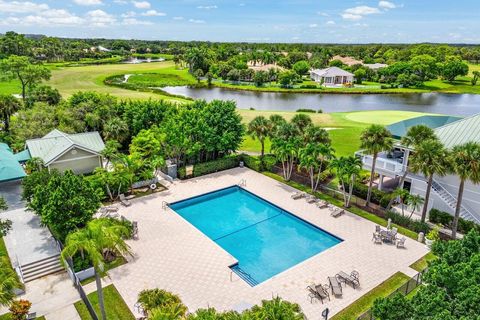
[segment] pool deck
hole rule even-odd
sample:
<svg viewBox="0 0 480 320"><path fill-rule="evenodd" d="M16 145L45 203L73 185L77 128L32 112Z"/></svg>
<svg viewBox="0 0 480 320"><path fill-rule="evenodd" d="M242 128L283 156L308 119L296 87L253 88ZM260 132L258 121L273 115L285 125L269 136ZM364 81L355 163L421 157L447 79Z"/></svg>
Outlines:
<svg viewBox="0 0 480 320"><path fill-rule="evenodd" d="M138 221L139 240L128 242L136 256L128 263L110 271L109 283L113 282L132 311L139 292L144 289L161 288L178 294L191 311L201 308L214 307L219 310L236 309L240 306L253 305L277 295L287 300L300 304L308 319L321 319L320 313L328 306L331 316L338 312L398 271L413 276L416 272L408 266L429 252L424 245L407 237L406 249L399 249L389 244L375 245L371 240L376 224L348 212L338 218L331 217L329 209L318 209L315 205L306 203L305 199L293 200L290 196L295 189L254 171L244 168L236 168L229 170L189 180L174 182L167 191L134 200L130 207L121 207L120 213L129 219ZM210 239L169 208L161 209L164 202L171 203L237 184L241 179L246 179L246 189L311 223L343 239L341 243L308 259L252 288L227 268L237 261ZM333 276L340 271L350 272L355 269L360 273L361 288L355 290L348 286L343 288L343 298L333 298L323 304L318 301L310 303L305 286L312 284L327 284L327 276Z"/></svg>

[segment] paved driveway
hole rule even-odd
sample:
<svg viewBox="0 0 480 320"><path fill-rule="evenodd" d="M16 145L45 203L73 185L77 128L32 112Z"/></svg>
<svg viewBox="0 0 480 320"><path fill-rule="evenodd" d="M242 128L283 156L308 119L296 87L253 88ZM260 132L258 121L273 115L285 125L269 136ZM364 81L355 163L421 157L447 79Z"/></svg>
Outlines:
<svg viewBox="0 0 480 320"><path fill-rule="evenodd" d="M22 188L21 185L21 181L12 181L0 183L0 196L6 200L8 206L8 210L13 210L25 207L25 203L21 199Z"/></svg>

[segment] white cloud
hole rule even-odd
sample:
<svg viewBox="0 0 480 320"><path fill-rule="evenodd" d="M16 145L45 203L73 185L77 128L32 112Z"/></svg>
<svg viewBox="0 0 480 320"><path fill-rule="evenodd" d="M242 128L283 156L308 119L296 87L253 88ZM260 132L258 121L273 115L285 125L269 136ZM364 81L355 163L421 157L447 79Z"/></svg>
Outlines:
<svg viewBox="0 0 480 320"><path fill-rule="evenodd" d="M86 16L89 21L90 24L94 26L103 27L114 24L116 22L116 18L112 15L107 13L107 12L97 9L99 10L95 10L87 12Z"/></svg>
<svg viewBox="0 0 480 320"><path fill-rule="evenodd" d="M197 9L202 9L207 10L216 9L219 7L216 5L211 5L207 6L197 6Z"/></svg>
<svg viewBox="0 0 480 320"><path fill-rule="evenodd" d="M379 3L378 5L380 8L388 10L389 9L393 9L397 8L397 5L395 3L388 1L379 1Z"/></svg>
<svg viewBox="0 0 480 320"><path fill-rule="evenodd" d="M206 22L203 20L193 19L189 19L189 22L197 24L203 24Z"/></svg>
<svg viewBox="0 0 480 320"><path fill-rule="evenodd" d="M166 13L155 11L157 10L149 10L141 14L143 16L165 16L166 14Z"/></svg>
<svg viewBox="0 0 480 320"><path fill-rule="evenodd" d="M184 20L184 17L180 16L176 16L171 19L175 20Z"/></svg>
<svg viewBox="0 0 480 320"><path fill-rule="evenodd" d="M314 28L318 27L318 24L317 24L313 23L315 24L310 24L309 26L310 28Z"/></svg>
<svg viewBox="0 0 480 320"><path fill-rule="evenodd" d="M126 5L128 2L125 0L114 0L113 2L120 5Z"/></svg>
<svg viewBox="0 0 480 320"><path fill-rule="evenodd" d="M335 25L335 21L331 20L330 20L325 23L328 25Z"/></svg>
<svg viewBox="0 0 480 320"><path fill-rule="evenodd" d="M350 20L358 20L362 19L365 15L377 14L381 12L378 8L374 7L364 6L358 6L356 7L351 8L344 10L344 11L341 15L343 19Z"/></svg>
<svg viewBox="0 0 480 320"><path fill-rule="evenodd" d="M135 17L137 15L136 12L132 11L128 11L122 14L121 15L122 18L128 18Z"/></svg>
<svg viewBox="0 0 480 320"><path fill-rule="evenodd" d="M46 4L35 3L31 2L11 1L6 1L0 0L0 13L34 13L45 10L49 9L49 6Z"/></svg>
<svg viewBox="0 0 480 320"><path fill-rule="evenodd" d="M151 5L149 2L145 1L132 1L133 5L137 8L140 9L148 9L152 6Z"/></svg>
<svg viewBox="0 0 480 320"><path fill-rule="evenodd" d="M86 6L94 6L103 5L103 2L100 0L74 0L74 1L77 5Z"/></svg>
<svg viewBox="0 0 480 320"><path fill-rule="evenodd" d="M317 11L317 14L325 17L331 16L327 13L323 12L319 11L318 13Z"/></svg>
<svg viewBox="0 0 480 320"><path fill-rule="evenodd" d="M125 18L127 19L123 19L122 24L125 25L152 25L153 23L149 21L144 21L133 18Z"/></svg>

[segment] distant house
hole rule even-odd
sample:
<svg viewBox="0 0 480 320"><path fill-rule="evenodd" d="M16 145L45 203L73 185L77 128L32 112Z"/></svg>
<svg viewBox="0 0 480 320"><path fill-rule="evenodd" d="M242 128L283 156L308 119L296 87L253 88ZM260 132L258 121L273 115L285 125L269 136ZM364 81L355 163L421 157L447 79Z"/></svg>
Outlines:
<svg viewBox="0 0 480 320"><path fill-rule="evenodd" d="M353 83L354 79L354 75L351 73L341 69L337 67L331 67L323 69L315 69L310 71L310 76L313 81L321 83L325 86L330 86L343 85L349 83Z"/></svg>
<svg viewBox="0 0 480 320"><path fill-rule="evenodd" d="M362 61L356 59L352 57L346 56L344 57L339 55L335 55L329 60L332 61L337 60L348 66L351 66L359 64L363 64Z"/></svg>
<svg viewBox="0 0 480 320"><path fill-rule="evenodd" d="M92 173L96 167L102 167L102 157L101 152L105 146L103 141L98 132L93 132L73 134L67 134L55 129L43 137L26 141L26 148L32 158L37 157L43 160L45 166L49 169L56 169L62 172L67 170L71 170L78 174Z"/></svg>
<svg viewBox="0 0 480 320"><path fill-rule="evenodd" d="M375 63L371 64L363 64L364 66L368 68L376 71L383 68L388 67L388 65L386 64L378 63Z"/></svg>

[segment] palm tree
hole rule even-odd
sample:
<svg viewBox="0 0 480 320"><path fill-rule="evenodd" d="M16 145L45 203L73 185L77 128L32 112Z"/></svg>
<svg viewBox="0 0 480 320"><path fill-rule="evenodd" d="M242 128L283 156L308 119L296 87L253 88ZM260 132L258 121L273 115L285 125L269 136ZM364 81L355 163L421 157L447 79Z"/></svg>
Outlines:
<svg viewBox="0 0 480 320"><path fill-rule="evenodd" d="M117 117L114 117L106 122L103 128L103 135L106 141L107 140L115 140L121 143L126 140L129 136L129 131L128 124L123 120Z"/></svg>
<svg viewBox="0 0 480 320"><path fill-rule="evenodd" d="M297 156L298 144L293 140L288 141L281 139L275 139L272 143L272 151L281 162L282 162L283 176L286 181L289 181L294 168L295 160Z"/></svg>
<svg viewBox="0 0 480 320"><path fill-rule="evenodd" d="M364 130L361 135L361 148L365 149L367 152L373 156L370 177L368 192L366 201L366 205L369 206L371 197L372 187L375 170L376 162L379 152L384 151L391 150L393 146L393 141L390 133L384 126L373 124Z"/></svg>
<svg viewBox="0 0 480 320"><path fill-rule="evenodd" d="M457 230L458 223L462 202L465 181L469 180L473 183L476 184L480 183L480 143L469 142L464 144L455 146L450 155L450 162L452 165L452 171L460 178L460 182L457 199L454 219L452 225L452 238L455 239Z"/></svg>
<svg viewBox="0 0 480 320"><path fill-rule="evenodd" d="M291 120L291 123L297 127L301 134L303 134L308 127L312 125L312 121L311 117L306 114L302 113L296 113Z"/></svg>
<svg viewBox="0 0 480 320"><path fill-rule="evenodd" d="M425 222L429 201L434 174L443 176L446 172L446 164L447 152L441 142L437 140L427 140L422 142L416 147L415 151L410 158L410 167L413 172L418 173L422 173L427 179L427 187L425 197L425 202L422 211L421 221Z"/></svg>
<svg viewBox="0 0 480 320"><path fill-rule="evenodd" d="M362 167L362 163L360 159L356 157L351 156L349 157L344 157L336 158L331 161L330 166L335 172L339 180L342 187L342 191L344 198L344 206L348 208L350 206L350 202L353 192L354 184L356 178L360 172ZM348 183L348 194L346 186Z"/></svg>
<svg viewBox="0 0 480 320"><path fill-rule="evenodd" d="M269 117L269 121L271 122L272 128L270 134L270 138L273 138L276 133L278 128L288 122L282 117L283 116L276 114L274 114Z"/></svg>
<svg viewBox="0 0 480 320"><path fill-rule="evenodd" d="M395 191L391 194L395 197L392 198L398 198L400 201L402 213L402 216L404 216L404 207L408 198L410 194L408 190L402 188L398 188L394 190Z"/></svg>
<svg viewBox="0 0 480 320"><path fill-rule="evenodd" d="M11 95L1 94L0 97L0 117L2 117L4 125L4 131L8 133L10 129L10 120L11 116L21 109L22 104L21 103L18 99Z"/></svg>
<svg viewBox="0 0 480 320"><path fill-rule="evenodd" d="M406 204L412 208L411 214L410 214L409 218L410 220L412 216L416 209L417 211L421 205L422 206L424 204L424 200L420 195L416 194L415 195L409 194L409 195L406 200Z"/></svg>
<svg viewBox="0 0 480 320"><path fill-rule="evenodd" d="M9 259L5 255L0 255L0 305L4 306L8 306L13 300L16 296L14 289L23 287L18 279L17 275L13 269L11 268Z"/></svg>
<svg viewBox="0 0 480 320"><path fill-rule="evenodd" d="M99 305L101 311L102 319L105 320L106 318L101 280L101 276L107 275L104 267L106 259L111 256L112 252L121 254L122 255L131 254L130 248L124 240L129 235L130 231L124 226L110 219L105 218L101 218L90 221L85 228L81 229L69 234L66 239L65 246L61 253L61 258L64 264L69 259L71 259L78 253L87 258L93 264L95 275Z"/></svg>
<svg viewBox="0 0 480 320"><path fill-rule="evenodd" d="M272 127L272 123L268 119L263 116L256 116L248 125L248 133L254 140L258 139L261 144L261 159L263 162L264 152L265 140L271 133Z"/></svg>
<svg viewBox="0 0 480 320"><path fill-rule="evenodd" d="M317 178L321 172L321 163L320 159L321 147L319 144L308 144L306 147L299 150L299 164L298 168L304 168L309 174L311 185L311 189L313 193L316 189L315 180L315 174L318 170Z"/></svg>

